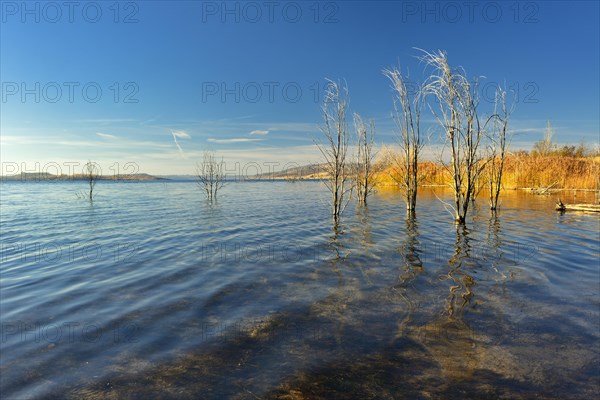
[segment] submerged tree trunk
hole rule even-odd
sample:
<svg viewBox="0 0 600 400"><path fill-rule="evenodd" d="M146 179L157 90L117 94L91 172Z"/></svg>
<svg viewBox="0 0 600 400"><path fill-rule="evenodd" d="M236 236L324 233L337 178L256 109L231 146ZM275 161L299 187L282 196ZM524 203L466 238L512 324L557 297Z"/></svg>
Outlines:
<svg viewBox="0 0 600 400"><path fill-rule="evenodd" d="M196 163L196 175L197 183L204 192L207 200L212 203L212 202L217 200L218 191L224 186L225 182L224 161L217 161L213 152L207 152L204 153L202 163Z"/></svg>
<svg viewBox="0 0 600 400"><path fill-rule="evenodd" d="M439 107L438 111L434 113L444 132L447 146L451 152L451 163L445 162L441 154L439 161L453 179L452 187L454 194L454 209L456 222L460 224L465 223L470 201L475 195L476 184L486 163L480 154L479 147L485 132L486 123L480 124L478 110L477 81L471 83L465 75L463 70L453 70L449 65L446 54L442 51L433 54L425 52L422 60L434 69L425 87L425 92L435 98Z"/></svg>
<svg viewBox="0 0 600 400"><path fill-rule="evenodd" d="M93 201L93 190L97 181L99 177L99 167L94 162L88 161L84 167L85 175L88 181L89 185L89 199ZM85 195L81 196L85 198Z"/></svg>
<svg viewBox="0 0 600 400"><path fill-rule="evenodd" d="M349 202L352 186L347 187L347 182L349 175L347 164L348 133L347 126L348 88L330 80L325 93L322 112L324 122L321 129L326 139L325 143L316 143L324 158L327 176L324 180L325 185L332 195L332 214L335 224L339 223L339 218Z"/></svg>
<svg viewBox="0 0 600 400"><path fill-rule="evenodd" d="M354 177L357 196L357 200L359 204L366 205L368 196L374 191L375 182L374 177L375 170L373 161L375 156L373 150L373 146L375 138L375 128L374 121L370 121L369 130L358 113L354 113L354 122L357 135L357 154L354 167L356 172Z"/></svg>
<svg viewBox="0 0 600 400"><path fill-rule="evenodd" d="M507 108L506 97L506 91L499 87L496 93L496 110L494 124L494 129L490 138L490 158L488 162L489 168L490 210L497 210L499 196L501 191L503 171L508 142L508 123L509 117L512 111Z"/></svg>
<svg viewBox="0 0 600 400"><path fill-rule="evenodd" d="M383 70L384 75L391 81L394 92L394 112L393 117L398 129L397 141L401 151L400 157L395 159L392 177L400 187L404 194L408 213L416 209L416 203L418 187L421 178L418 169L420 154L424 144L421 137L420 124L420 117L423 100L423 91L421 86L413 93L408 86L409 78L400 72L399 68Z"/></svg>

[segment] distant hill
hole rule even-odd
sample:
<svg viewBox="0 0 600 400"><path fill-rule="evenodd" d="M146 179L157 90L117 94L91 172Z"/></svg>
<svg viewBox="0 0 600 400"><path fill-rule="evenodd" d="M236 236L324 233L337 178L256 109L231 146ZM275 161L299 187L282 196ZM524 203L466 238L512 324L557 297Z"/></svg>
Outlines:
<svg viewBox="0 0 600 400"><path fill-rule="evenodd" d="M240 176L238 172L233 171L226 174L226 180L229 181L254 180L301 180L320 179L325 176L323 165L313 164L304 166L290 168L282 171L244 176ZM158 177L166 178L171 180L192 181L197 181L197 175L161 175Z"/></svg>
<svg viewBox="0 0 600 400"><path fill-rule="evenodd" d="M45 172L35 172L31 173L22 173L14 175L5 176L1 176L0 180L5 181L87 181L88 177L82 174L67 175L63 174L59 175L55 175ZM110 175L97 176L97 180L108 181L142 181L165 180L167 179L165 178L158 177L143 173L132 174Z"/></svg>
<svg viewBox="0 0 600 400"><path fill-rule="evenodd" d="M191 175L187 174L189 175L159 175L156 177L163 179L173 180L186 181L194 181L198 179L195 175Z"/></svg>
<svg viewBox="0 0 600 400"><path fill-rule="evenodd" d="M248 177L248 179L264 179L287 180L300 180L321 179L325 177L326 173L323 165L319 164L313 164L302 166L289 168L285 170L281 171L260 174L253 177Z"/></svg>
<svg viewBox="0 0 600 400"><path fill-rule="evenodd" d="M241 177L228 174L226 179L236 181L241 180L306 180L323 179L327 175L323 165L316 164L302 166L289 168L285 170L281 171ZM56 175L46 172L24 172L19 174L0 176L0 181L87 181L88 177L83 174L65 175L67 174ZM193 181L198 178L194 175L167 175L155 176L143 173L135 174L109 175L102 175L97 178L98 181L144 181L167 180L176 180Z"/></svg>

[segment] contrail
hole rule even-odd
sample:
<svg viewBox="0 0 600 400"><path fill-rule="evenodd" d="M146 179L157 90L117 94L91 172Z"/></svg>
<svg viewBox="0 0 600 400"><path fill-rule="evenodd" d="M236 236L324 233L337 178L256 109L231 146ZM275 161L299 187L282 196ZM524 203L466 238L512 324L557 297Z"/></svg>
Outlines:
<svg viewBox="0 0 600 400"><path fill-rule="evenodd" d="M183 154L183 151L177 140L177 137L189 139L190 137L190 135L183 131L175 131L171 130L171 133L173 137L174 141L176 145L179 150L180 154L184 155Z"/></svg>

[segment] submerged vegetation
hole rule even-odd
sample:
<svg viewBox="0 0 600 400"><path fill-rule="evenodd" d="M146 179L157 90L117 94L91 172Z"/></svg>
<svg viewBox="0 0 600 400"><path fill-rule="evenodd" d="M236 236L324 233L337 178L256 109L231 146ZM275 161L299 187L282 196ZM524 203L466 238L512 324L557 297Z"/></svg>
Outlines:
<svg viewBox="0 0 600 400"><path fill-rule="evenodd" d="M588 150L585 145L559 147L552 142L552 129L549 121L544 138L535 144L530 154L525 151L511 152L509 146L511 138L509 119L515 107L516 100L504 87L497 86L493 108L487 114L480 109L478 78L470 79L463 68L451 66L444 51L430 52L421 50L424 54L419 58L430 72L421 84L415 85L398 68L384 69L382 74L390 80L394 96L394 110L392 117L397 127L396 142L398 149L383 148L377 161L372 163L373 156L372 145L375 140L374 124L369 135L361 118L355 113L358 155L351 167L347 157L349 142L346 118L348 107L348 88L331 81L326 92L322 109L325 143L318 145L324 159L321 177L332 194L332 213L336 222L349 201L349 193L356 187L358 203L365 205L368 194L378 185L394 185L403 191L408 213L413 213L416 207L418 186L423 185L442 185L451 188L454 199L453 204L445 203L457 223L464 224L470 206L476 199L483 188L487 188L490 208L493 212L499 207L501 190L505 189L541 188L545 194L550 188L600 189L600 153ZM421 156L425 143L421 122L423 107L428 108L437 122L441 146L435 161L424 161ZM350 169L357 171L350 179Z"/></svg>
<svg viewBox="0 0 600 400"><path fill-rule="evenodd" d="M450 67L446 53L440 51L436 53L427 53L420 59L434 70L427 80L424 90L427 95L433 97L434 106L430 106L433 114L440 124L445 141L442 152L439 156L439 162L448 172L452 179L451 187L454 194L454 206L450 205L454 212L455 220L459 223L465 223L467 212L472 199L476 196L476 185L487 163L481 148L488 132L487 127L492 117L482 121L479 113L478 81L470 82L463 69ZM444 151L447 147L451 157L449 161L444 159Z"/></svg>
<svg viewBox="0 0 600 400"><path fill-rule="evenodd" d="M219 161L216 158L214 152L204 152L202 163L196 163L196 179L197 183L205 195L208 202L217 201L217 197L220 189L225 185L225 166L223 160Z"/></svg>
<svg viewBox="0 0 600 400"><path fill-rule="evenodd" d="M95 163L88 161L84 166L83 174L83 179L88 182L89 188L89 192L82 190L76 194L78 198L93 200L93 191L96 184L100 176L100 170L99 166Z"/></svg>
<svg viewBox="0 0 600 400"><path fill-rule="evenodd" d="M402 74L399 68L393 68L383 70L384 75L391 81L395 97L393 118L398 130L397 142L400 148L399 154L390 154L394 172L391 176L399 186L404 193L407 211L415 212L418 186L422 176L419 171L419 162L424 143L421 133L420 117L424 98L424 91L420 87L415 94L408 87L409 80L407 75Z"/></svg>
<svg viewBox="0 0 600 400"><path fill-rule="evenodd" d="M373 120L369 120L369 128L363 121L359 114L354 113L354 122L357 135L357 153L354 167L355 169L354 180L356 184L357 201L361 204L366 205L368 196L373 193L375 186L374 178L376 171L374 161L376 154L373 148L375 137L375 125Z"/></svg>
<svg viewBox="0 0 600 400"><path fill-rule="evenodd" d="M494 211L497 206L507 147L509 110L506 105L506 92L498 86L494 113L486 117L479 111L478 79L470 80L463 68L450 66L446 52L441 51L430 53L422 50L421 62L430 69L430 75L414 90L409 89L409 79L398 68L384 69L383 73L391 82L394 95L394 110L392 117L397 127L397 142L400 148L400 153L388 155L393 165L390 176L404 192L407 210L411 214L416 208L418 184L425 177L419 172L420 158L424 143L421 133L421 109L427 106L439 124L439 130L443 145L437 164L445 170L451 179L450 187L454 195L454 204L446 204L452 209L456 223L464 223L470 205L482 187L481 181L484 171L491 189L490 208ZM374 127L369 138L361 118L355 119L358 133L358 157L355 168L362 172L356 175L350 186L346 186L348 164L347 160L348 138L346 117L348 105L348 88L331 81L326 91L322 111L324 125L322 129L326 143L318 146L323 156L327 177L324 181L332 196L332 213L336 221L347 204L343 199L347 192L357 188L359 204L366 204L370 177L364 166L371 163L370 147L374 141ZM368 145L369 150L365 159L365 149Z"/></svg>
<svg viewBox="0 0 600 400"><path fill-rule="evenodd" d="M323 120L321 130L325 138L324 143L318 143L318 147L325 161L324 166L328 176L323 182L332 195L331 204L333 220L336 226L339 218L350 201L353 186L349 185L350 177L350 171L347 158L349 135L347 126L348 94L348 87L338 82L329 81L325 94L321 111Z"/></svg>

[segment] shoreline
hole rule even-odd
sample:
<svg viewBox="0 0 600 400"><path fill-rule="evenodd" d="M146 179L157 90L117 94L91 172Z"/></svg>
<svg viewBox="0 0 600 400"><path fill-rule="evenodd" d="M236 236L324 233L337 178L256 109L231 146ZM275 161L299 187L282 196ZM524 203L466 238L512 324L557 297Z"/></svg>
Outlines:
<svg viewBox="0 0 600 400"><path fill-rule="evenodd" d="M600 191L600 189L578 188L553 188L547 190L547 193L559 192L564 191L570 191L593 192ZM511 187L509 188L505 188L502 190L510 191L514 191L518 190L535 192L536 191L543 190L546 188L522 187ZM426 185L420 185L419 188L445 188L452 189L449 185L439 184L428 184ZM398 187L398 185L387 184L376 185L382 187L391 188Z"/></svg>

